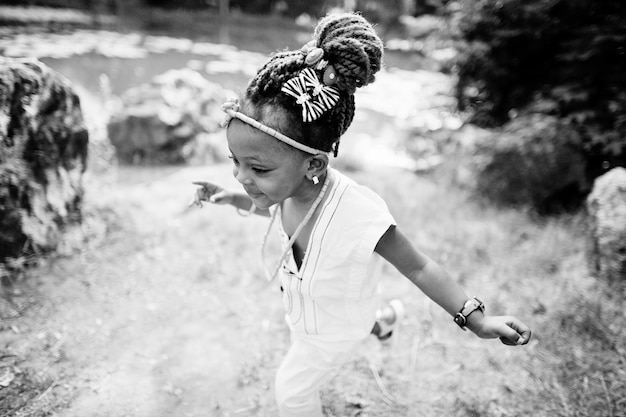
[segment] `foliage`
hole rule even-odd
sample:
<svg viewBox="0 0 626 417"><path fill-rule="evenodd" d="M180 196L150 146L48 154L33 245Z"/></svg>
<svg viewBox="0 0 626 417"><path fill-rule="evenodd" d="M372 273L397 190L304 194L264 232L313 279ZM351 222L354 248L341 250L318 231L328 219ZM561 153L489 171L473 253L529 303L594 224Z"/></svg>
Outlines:
<svg viewBox="0 0 626 417"><path fill-rule="evenodd" d="M471 121L484 126L500 125L521 112L539 112L558 116L575 126L582 134L580 146L588 155L592 177L596 176L610 165L626 165L626 74L626 5L620 0L593 2L582 0L463 0L461 16L458 20L457 28L466 45L458 61L458 93L460 108L472 111Z"/></svg>
<svg viewBox="0 0 626 417"><path fill-rule="evenodd" d="M477 189L480 195L500 204L521 206L529 205L542 214L561 212L579 208L590 188L586 178L584 156L571 145L580 139L575 129L553 116L535 114L516 118L504 129L481 146L481 153L484 160L477 177Z"/></svg>

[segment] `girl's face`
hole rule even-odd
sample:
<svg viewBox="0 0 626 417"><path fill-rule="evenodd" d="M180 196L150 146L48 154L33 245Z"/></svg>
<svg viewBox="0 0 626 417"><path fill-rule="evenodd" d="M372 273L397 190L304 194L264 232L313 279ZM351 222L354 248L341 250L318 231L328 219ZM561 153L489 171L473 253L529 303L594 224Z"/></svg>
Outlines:
<svg viewBox="0 0 626 417"><path fill-rule="evenodd" d="M297 152L284 148L289 145L284 145L276 139L234 118L227 129L227 138L233 164L233 175L243 185L244 189L258 208L264 209L281 202L288 198L300 195L309 182L306 177L307 158L299 156Z"/></svg>

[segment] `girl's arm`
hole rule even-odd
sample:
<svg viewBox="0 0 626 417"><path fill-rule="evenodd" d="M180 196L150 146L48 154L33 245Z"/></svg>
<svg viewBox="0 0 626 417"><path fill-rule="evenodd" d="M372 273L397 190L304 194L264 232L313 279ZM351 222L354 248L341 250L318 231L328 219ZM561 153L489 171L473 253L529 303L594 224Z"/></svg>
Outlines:
<svg viewBox="0 0 626 417"><path fill-rule="evenodd" d="M194 200L194 204L202 206L201 201L207 201L216 204L229 204L233 206L237 209L243 212L249 212L252 206L252 201L246 193L225 189L217 185L206 182L194 182L192 183L201 187L196 190L196 194ZM263 209L255 208L254 213L262 216L269 217L270 213L268 209Z"/></svg>
<svg viewBox="0 0 626 417"><path fill-rule="evenodd" d="M452 316L459 312L469 298L459 285L438 265L424 254L413 247L412 243L393 225L387 231L378 242L375 251L393 265L406 277ZM467 327L480 337L485 338L491 338L500 337L504 344L525 344L529 341L531 333L528 327L514 317L502 316L485 316L479 309L468 315Z"/></svg>

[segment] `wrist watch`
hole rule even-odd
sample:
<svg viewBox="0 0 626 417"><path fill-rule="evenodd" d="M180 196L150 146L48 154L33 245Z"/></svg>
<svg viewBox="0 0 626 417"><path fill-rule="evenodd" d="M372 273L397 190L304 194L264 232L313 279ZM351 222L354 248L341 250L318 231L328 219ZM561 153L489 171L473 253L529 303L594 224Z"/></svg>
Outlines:
<svg viewBox="0 0 626 417"><path fill-rule="evenodd" d="M483 302L474 297L465 302L462 308L454 317L454 322L458 325L464 330L466 330L467 319L470 314L477 310L484 312L485 308Z"/></svg>

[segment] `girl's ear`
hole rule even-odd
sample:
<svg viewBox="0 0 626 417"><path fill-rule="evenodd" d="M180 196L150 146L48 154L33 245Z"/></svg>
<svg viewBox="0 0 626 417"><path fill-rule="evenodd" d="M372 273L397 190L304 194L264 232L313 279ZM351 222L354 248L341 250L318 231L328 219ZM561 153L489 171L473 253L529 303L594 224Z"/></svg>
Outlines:
<svg viewBox="0 0 626 417"><path fill-rule="evenodd" d="M329 160L327 155L313 155L308 158L308 163L306 171L306 176L310 181L315 176L320 177L326 170L328 168Z"/></svg>

